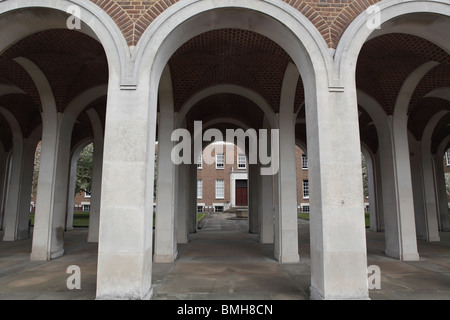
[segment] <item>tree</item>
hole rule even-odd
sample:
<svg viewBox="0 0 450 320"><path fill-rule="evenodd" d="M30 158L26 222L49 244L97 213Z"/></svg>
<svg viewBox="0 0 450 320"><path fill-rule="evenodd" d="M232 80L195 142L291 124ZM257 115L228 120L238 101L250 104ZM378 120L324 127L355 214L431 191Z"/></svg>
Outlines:
<svg viewBox="0 0 450 320"><path fill-rule="evenodd" d="M81 192L85 192L89 195L91 193L92 185L93 160L94 147L92 143L83 149L79 156L77 164L76 184L75 191L76 195Z"/></svg>
<svg viewBox="0 0 450 320"><path fill-rule="evenodd" d="M445 173L445 177L446 187L447 196L450 196L450 172L446 172L448 173Z"/></svg>
<svg viewBox="0 0 450 320"><path fill-rule="evenodd" d="M363 188L364 193L364 197L368 197L369 196L368 185L368 175L366 162L365 158L362 153L361 155L362 169Z"/></svg>

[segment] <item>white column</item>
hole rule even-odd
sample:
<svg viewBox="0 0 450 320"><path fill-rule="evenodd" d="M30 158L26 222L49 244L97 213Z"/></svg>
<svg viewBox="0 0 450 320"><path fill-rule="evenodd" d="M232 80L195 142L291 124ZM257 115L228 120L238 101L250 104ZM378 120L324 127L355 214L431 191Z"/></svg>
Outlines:
<svg viewBox="0 0 450 320"><path fill-rule="evenodd" d="M383 216L382 226L384 226L386 247L385 254L398 259L415 261L419 259L416 236L412 182L411 181L410 157L407 134L407 118L401 115L396 117L387 115L379 103L374 99L363 92L358 91L358 103L363 106L373 120L377 129L379 144L377 168L378 169L377 180L381 182L380 187L382 192L380 195L382 199L382 208Z"/></svg>
<svg viewBox="0 0 450 320"><path fill-rule="evenodd" d="M383 198L382 183L381 179L380 158L379 153L378 151L374 158L375 170L375 176L374 178L376 182L375 184L376 188L376 192L377 196L376 195L377 205L377 218L376 223L377 227L375 231L380 232L384 231L384 219Z"/></svg>
<svg viewBox="0 0 450 320"><path fill-rule="evenodd" d="M160 83L159 92L160 109L159 113L158 140L158 159L157 163L158 167L156 202L155 233L155 245L153 258L155 262L174 262L177 256L177 247L175 231L175 166L171 158L171 153L173 146L171 136L174 129L175 116L174 112L173 97L171 78L169 67L167 65L163 72Z"/></svg>
<svg viewBox="0 0 450 320"><path fill-rule="evenodd" d="M345 89L342 91L327 87L325 82L317 80L315 84L304 78L305 92L314 92L313 96L307 94L306 113L310 195L311 273L311 299L368 299L367 263L362 179L361 156L356 90L353 80L345 82ZM322 78L322 74L316 73L316 77Z"/></svg>
<svg viewBox="0 0 450 320"><path fill-rule="evenodd" d="M427 234L427 241L439 241L438 212L437 193L436 195L435 171L433 165L433 158L431 153L432 135L437 123L449 112L444 110L437 113L430 119L425 128L422 137L421 147L422 165L424 191L425 207Z"/></svg>
<svg viewBox="0 0 450 320"><path fill-rule="evenodd" d="M81 152L85 146L84 144L79 146L72 152L70 168L69 182L68 193L67 210L66 225L66 230L73 230L73 224L74 202L74 198L76 186L77 167L79 156Z"/></svg>
<svg viewBox="0 0 450 320"><path fill-rule="evenodd" d="M4 224L4 232L3 241L13 241L17 240L18 226L20 213L19 208L22 183L23 158L24 150L24 141L19 123L17 121L11 112L1 107L0 111L7 121L13 134L13 145L12 156L10 162L9 182L7 186L7 193L5 209Z"/></svg>
<svg viewBox="0 0 450 320"><path fill-rule="evenodd" d="M39 126L36 130L31 133L29 137L25 140L22 170L23 170L21 191L19 203L19 217L17 235L17 240L29 239L30 235L29 224L30 207L34 168L34 162L36 147L40 139L42 128Z"/></svg>
<svg viewBox="0 0 450 320"><path fill-rule="evenodd" d="M442 153L443 148L438 148L438 150L434 156L434 163L436 179L436 185L438 200L438 205L440 226L440 230L446 232L450 231L450 223L448 215L448 206L446 189L444 172L443 161L443 151ZM448 142L447 140L443 142ZM450 136L448 139L450 140Z"/></svg>
<svg viewBox="0 0 450 320"><path fill-rule="evenodd" d="M260 182L258 187L259 195L258 197L259 201L259 207L258 205L259 213L259 237L260 243L267 244L274 243L274 234L273 201L273 177L266 175L259 175Z"/></svg>
<svg viewBox="0 0 450 320"><path fill-rule="evenodd" d="M249 226L249 233L259 234L259 208L260 204L258 200L258 188L260 177L259 166L256 164L248 164L248 192Z"/></svg>
<svg viewBox="0 0 450 320"><path fill-rule="evenodd" d="M427 240L427 230L425 216L425 205L424 196L423 175L422 167L421 146L421 142L416 140L414 136L410 133L409 138L410 159L411 171L411 175L413 191L414 209L415 220L416 230L416 235L418 239L423 240Z"/></svg>
<svg viewBox="0 0 450 320"><path fill-rule="evenodd" d="M88 242L98 242L99 234L100 215L101 199L103 156L104 141L102 124L99 116L93 108L87 111L93 128L94 138L93 168L92 175L92 183L90 204L89 223Z"/></svg>
<svg viewBox="0 0 450 320"><path fill-rule="evenodd" d="M188 164L181 164L177 166L177 202L176 225L176 231L177 243L188 243L189 239L188 237L189 223L188 224L189 216L188 217L189 209L189 188L190 172Z"/></svg>
<svg viewBox="0 0 450 320"><path fill-rule="evenodd" d="M379 132L379 141L380 163L381 177L383 196L383 207L384 217L385 239L386 245L385 254L392 257L405 261L415 261L419 259L417 247L413 194L411 174L408 141L407 136L398 134L396 139L395 130L391 132ZM392 116L388 116L388 121L392 122Z"/></svg>
<svg viewBox="0 0 450 320"><path fill-rule="evenodd" d="M298 245L297 204L296 158L295 139L295 123L294 108L295 92L299 76L298 70L293 64L289 64L283 82L281 97L279 119L279 171L277 175L278 210L275 219L275 258L281 262L299 262Z"/></svg>
<svg viewBox="0 0 450 320"><path fill-rule="evenodd" d="M157 97L149 94L149 86L148 79L143 78L137 87L132 90L120 90L118 77L114 73L110 75L104 148L99 241L97 279L97 299L149 299L152 294L151 279L152 273L153 189Z"/></svg>
<svg viewBox="0 0 450 320"><path fill-rule="evenodd" d="M189 167L190 177L189 200L189 209L188 213L189 221L189 233L196 233L197 231L197 183L198 177L197 172L197 168L196 164L191 164Z"/></svg>
<svg viewBox="0 0 450 320"><path fill-rule="evenodd" d="M0 144L0 230L3 230L4 226L4 209L5 207L6 187L8 179L8 165L7 167L8 159L8 153L6 153L2 144Z"/></svg>

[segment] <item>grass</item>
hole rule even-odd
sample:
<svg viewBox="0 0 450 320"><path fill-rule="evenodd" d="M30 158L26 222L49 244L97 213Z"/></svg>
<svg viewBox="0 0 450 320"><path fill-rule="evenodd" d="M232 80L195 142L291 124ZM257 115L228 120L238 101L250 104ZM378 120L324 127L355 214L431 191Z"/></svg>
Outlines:
<svg viewBox="0 0 450 320"><path fill-rule="evenodd" d="M370 214L369 212L365 212L365 223L366 227L370 227ZM309 220L309 213L298 213L298 218L301 218ZM450 215L449 216L450 218Z"/></svg>
<svg viewBox="0 0 450 320"><path fill-rule="evenodd" d="M73 217L73 227L88 227L89 225L89 212L85 211L75 211ZM30 216L31 226L34 226L34 221L35 217L34 214L31 214Z"/></svg>

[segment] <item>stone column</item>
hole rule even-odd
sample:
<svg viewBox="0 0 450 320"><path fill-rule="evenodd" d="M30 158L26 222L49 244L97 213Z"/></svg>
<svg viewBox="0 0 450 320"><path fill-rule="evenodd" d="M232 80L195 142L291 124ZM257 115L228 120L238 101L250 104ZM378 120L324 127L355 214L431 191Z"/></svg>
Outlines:
<svg viewBox="0 0 450 320"><path fill-rule="evenodd" d="M258 188L259 194L258 198L259 206L258 205L259 213L259 237L260 243L267 244L274 243L274 229L273 206L273 177L265 175L260 175L259 179L260 181Z"/></svg>
<svg viewBox="0 0 450 320"><path fill-rule="evenodd" d="M101 198L103 157L103 153L104 141L102 124L99 116L93 108L87 111L93 128L94 136L93 170L92 175L92 184L90 206L89 223L88 242L98 242L99 235L99 231Z"/></svg>
<svg viewBox="0 0 450 320"><path fill-rule="evenodd" d="M249 233L259 234L259 208L260 204L258 200L258 188L260 177L259 166L255 164L248 164L248 202L249 208L248 206L249 214Z"/></svg>
<svg viewBox="0 0 450 320"><path fill-rule="evenodd" d="M152 296L151 278L152 274L153 208L154 164L157 97L149 96L149 84L144 78L136 88L120 89L119 80L112 73L109 83L107 114L104 147L100 224L97 279L97 299L148 299Z"/></svg>
<svg viewBox="0 0 450 320"><path fill-rule="evenodd" d="M294 65L289 64L285 74L281 94L280 111L278 119L279 135L279 170L276 176L277 182L277 186L276 190L278 201L277 203L278 209L275 216L275 257L279 262L299 262L298 245L297 204L296 158L295 139L295 123L294 108L295 92L299 76L298 71Z"/></svg>
<svg viewBox="0 0 450 320"><path fill-rule="evenodd" d="M3 231L4 225L4 209L5 207L6 187L8 179L8 169L9 167L7 166L8 160L8 154L6 153L2 144L0 144L0 229L2 229Z"/></svg>
<svg viewBox="0 0 450 320"><path fill-rule="evenodd" d="M0 108L0 111L7 121L13 134L13 148L10 163L9 176L7 188L7 193L5 209L4 224L4 232L3 241L13 241L17 240L18 228L20 213L19 208L22 183L22 177L24 150L24 144L25 144L20 126L13 114L4 108Z"/></svg>
<svg viewBox="0 0 450 320"><path fill-rule="evenodd" d="M306 113L310 195L311 273L311 299L368 299L367 262L363 196L360 139L355 85L352 81L346 82L343 90L326 86L326 82L317 80L314 84L304 78L305 92L314 92L314 95L307 95L306 106ZM321 73L316 73L316 77L322 78Z"/></svg>
<svg viewBox="0 0 450 320"><path fill-rule="evenodd" d="M178 200L177 202L176 225L176 229L177 243L188 243L189 217L189 192L190 182L189 184L190 176L189 164L181 164L177 166L177 196Z"/></svg>
<svg viewBox="0 0 450 320"><path fill-rule="evenodd" d="M436 180L436 185L438 200L438 205L440 226L440 230L446 232L450 231L450 223L448 215L448 206L444 172L442 152L438 152L441 150L438 150L434 156L434 164Z"/></svg>
<svg viewBox="0 0 450 320"><path fill-rule="evenodd" d="M84 145L79 146L72 152L70 168L69 183L68 192L67 211L66 224L65 226L66 230L72 230L73 228L74 201L74 198L76 186L76 182L77 166L80 153L83 149Z"/></svg>
<svg viewBox="0 0 450 320"><path fill-rule="evenodd" d="M436 193L435 173L433 161L433 157L431 153L431 141L433 132L437 124L448 112L444 110L437 113L430 119L425 128L422 137L421 145L422 167L423 182L424 186L425 212L426 213L427 241L439 241L440 239L439 235L438 210L437 194Z"/></svg>
<svg viewBox="0 0 450 320"><path fill-rule="evenodd" d="M197 171L197 165L192 163L189 167L190 180L189 197L188 219L189 227L189 233L197 233L197 182L198 178Z"/></svg>
<svg viewBox="0 0 450 320"><path fill-rule="evenodd" d="M19 206L19 217L17 235L17 240L21 240L30 238L30 227L29 223L30 207L32 188L34 168L34 162L36 147L40 139L42 127L38 127L25 141L24 149L22 171L23 169L22 178L22 183Z"/></svg>
<svg viewBox="0 0 450 320"><path fill-rule="evenodd" d="M171 82L170 69L166 67L162 75L159 91L159 97L160 105L158 133L158 159L157 163L158 167L156 202L155 233L155 250L153 258L155 262L171 262L175 261L177 254L177 247L175 231L175 166L171 158L171 153L173 146L171 139L172 132L174 131L175 116L174 112L172 86Z"/></svg>

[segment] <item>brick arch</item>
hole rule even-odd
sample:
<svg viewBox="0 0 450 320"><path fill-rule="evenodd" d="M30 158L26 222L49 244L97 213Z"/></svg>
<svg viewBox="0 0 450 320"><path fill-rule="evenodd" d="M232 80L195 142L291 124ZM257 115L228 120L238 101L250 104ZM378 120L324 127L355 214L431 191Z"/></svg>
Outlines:
<svg viewBox="0 0 450 320"><path fill-rule="evenodd" d="M373 5L383 0L354 0L352 1L346 1L348 2L338 14L334 18L331 22L329 28L329 38L325 38L329 46L335 49L341 37L345 30L355 18L363 12L372 5Z"/></svg>
<svg viewBox="0 0 450 320"><path fill-rule="evenodd" d="M353 19L370 6L382 0L352 0L330 1L322 2L311 0L307 1L291 0L282 0L301 13L310 20L322 35L329 47L336 48L338 42L342 34ZM159 15L172 5L181 0L134 1L100 0L90 0L109 14L119 27L127 41L128 45L135 46L138 42L144 32Z"/></svg>
<svg viewBox="0 0 450 320"><path fill-rule="evenodd" d="M116 23L122 32L128 45L132 46L136 45L146 28L153 22L156 17L173 4L180 0L139 1L127 1L105 0L89 0L104 10Z"/></svg>

